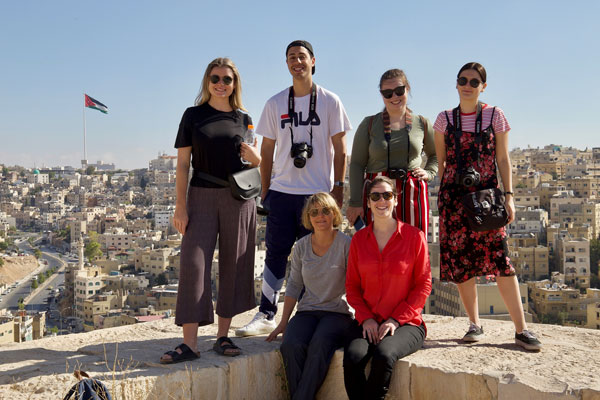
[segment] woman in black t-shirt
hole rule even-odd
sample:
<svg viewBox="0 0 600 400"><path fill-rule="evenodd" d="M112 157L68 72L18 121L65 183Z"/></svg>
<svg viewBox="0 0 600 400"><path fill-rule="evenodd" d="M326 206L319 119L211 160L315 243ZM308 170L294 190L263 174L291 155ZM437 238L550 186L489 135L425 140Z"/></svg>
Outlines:
<svg viewBox="0 0 600 400"><path fill-rule="evenodd" d="M196 172L201 172L226 180L229 174L245 169L240 157L249 162L251 167L259 166L261 160L256 142L252 145L242 143L242 137L253 127L250 117L242 111L240 74L232 61L226 58L217 58L208 65L195 106L187 109L182 117L175 145L178 150L176 180L177 201L173 223L176 229L183 235L180 257L180 272L175 323L183 327L183 343L161 356L161 363L174 363L198 358L197 331L199 326L212 324L214 320L211 284L211 268L217 237L219 241L219 268L217 308L218 324L217 341L213 347L220 355L233 356L240 354L240 350L228 337L228 332L233 316L255 307L253 271L255 248L256 209L254 200L241 201L234 199L228 187L223 187L202 179ZM194 171L188 187L190 160Z"/></svg>

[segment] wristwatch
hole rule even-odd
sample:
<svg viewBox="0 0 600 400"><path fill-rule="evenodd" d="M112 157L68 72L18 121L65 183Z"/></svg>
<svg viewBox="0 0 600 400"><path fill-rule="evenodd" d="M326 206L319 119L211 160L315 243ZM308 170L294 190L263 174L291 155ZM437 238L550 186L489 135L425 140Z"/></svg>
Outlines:
<svg viewBox="0 0 600 400"><path fill-rule="evenodd" d="M344 187L344 182L342 181L335 181L334 184L335 186Z"/></svg>

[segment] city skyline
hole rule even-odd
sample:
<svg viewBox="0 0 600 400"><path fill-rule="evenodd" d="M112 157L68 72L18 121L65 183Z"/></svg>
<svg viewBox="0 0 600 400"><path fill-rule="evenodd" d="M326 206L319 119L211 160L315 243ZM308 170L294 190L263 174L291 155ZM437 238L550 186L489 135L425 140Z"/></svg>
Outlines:
<svg viewBox="0 0 600 400"><path fill-rule="evenodd" d="M49 4L39 1L0 4L0 48L3 54L4 79L0 86L0 164L29 167L79 166L83 155L83 93L109 106L109 114L86 110L88 162L114 163L120 169L145 168L158 153L177 154L173 146L181 114L195 99L205 67L215 56L230 56L238 66L243 80L244 103L256 123L267 99L292 83L283 58L286 44L298 37L312 42L316 58L315 82L339 94L355 130L364 117L380 111L383 105L377 90L378 78L388 67L404 68L413 89L408 106L433 121L439 111L455 106L458 100L454 86L456 72L465 61L480 61L488 71L488 87L480 100L503 108L511 125L510 148L556 144L581 148L600 146L590 138L594 131L595 95L600 84L595 74L598 56L584 46L600 32L594 21L600 4L588 0L567 6L560 2L526 3L510 1L499 4L484 3L475 8L468 2L445 4L401 4L387 1L369 10L339 2L307 2L301 11L296 5L267 2L259 4L234 3L225 8L211 8L200 3L182 2L174 6L151 1L141 6L110 1L94 5L71 1ZM348 148L352 145L354 130L348 134Z"/></svg>

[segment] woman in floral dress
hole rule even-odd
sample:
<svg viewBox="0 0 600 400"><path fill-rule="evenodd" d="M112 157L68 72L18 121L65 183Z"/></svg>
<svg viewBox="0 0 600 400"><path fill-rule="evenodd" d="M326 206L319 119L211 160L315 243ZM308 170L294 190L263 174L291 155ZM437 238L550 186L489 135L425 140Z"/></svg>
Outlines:
<svg viewBox="0 0 600 400"><path fill-rule="evenodd" d="M463 338L464 342L476 342L484 338L478 311L476 277L481 276L495 277L499 289L516 329L515 342L525 349L539 351L542 345L534 334L527 330L515 271L508 256L507 236L504 228L482 232L471 231L460 199L467 193L479 190L498 187L497 166L501 176L505 192L509 223L513 221L515 212L512 188L511 165L508 150L508 134L510 127L501 109L479 102L479 96L487 87L485 70L481 64L473 62L464 65L458 73L456 86L460 100L459 108L443 111L438 116L434 125L436 151L439 164L439 171L442 181L438 196L438 206L440 214L440 258L441 280L456 283L464 306L470 320L469 329ZM479 182L467 187L461 178L467 174L470 167L480 174ZM457 141L459 142L460 152L457 158Z"/></svg>

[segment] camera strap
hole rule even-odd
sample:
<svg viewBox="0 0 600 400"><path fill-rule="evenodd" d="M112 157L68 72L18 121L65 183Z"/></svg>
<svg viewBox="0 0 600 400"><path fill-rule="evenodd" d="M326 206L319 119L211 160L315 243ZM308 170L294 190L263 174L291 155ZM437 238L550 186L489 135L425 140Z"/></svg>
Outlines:
<svg viewBox="0 0 600 400"><path fill-rule="evenodd" d="M460 105L452 110L455 147L455 152L457 161L458 173L456 176L458 178L463 169L461 153L460 139L463 133L460 112ZM474 141L470 146L473 153L473 159L477 160L479 156L478 150L478 146L481 141L482 135L481 136L482 114L482 103L478 101L477 107L477 111L475 124ZM448 119L447 114L446 117Z"/></svg>
<svg viewBox="0 0 600 400"><path fill-rule="evenodd" d="M309 114L308 118L310 129L309 128L310 142L311 148L313 143L312 126L312 120L316 114L317 90L316 84L313 82L311 89L309 105ZM288 115L292 122L290 126L291 140L294 145L293 131L292 127L294 124L294 120L298 121L298 119L295 119L295 109L294 90L292 85L289 89L288 102Z"/></svg>
<svg viewBox="0 0 600 400"><path fill-rule="evenodd" d="M382 114L384 133L384 137L386 141L387 145L387 171L391 170L390 169L390 151L391 131L392 133L389 113L385 109ZM405 168L407 169L410 161L409 155L410 149L410 132L412 128L412 112L407 108L405 112L405 126L407 129L407 150L406 157L407 159Z"/></svg>

